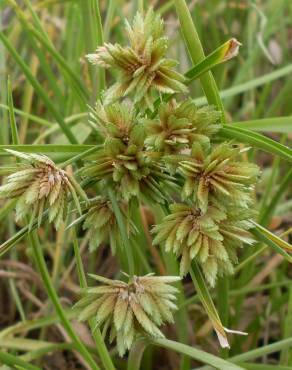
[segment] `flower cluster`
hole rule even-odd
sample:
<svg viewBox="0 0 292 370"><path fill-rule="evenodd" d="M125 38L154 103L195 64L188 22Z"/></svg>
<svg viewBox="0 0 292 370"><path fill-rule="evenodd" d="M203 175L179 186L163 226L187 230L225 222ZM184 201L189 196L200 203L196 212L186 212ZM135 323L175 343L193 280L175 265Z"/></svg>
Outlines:
<svg viewBox="0 0 292 370"><path fill-rule="evenodd" d="M118 44L105 44L97 49L95 53L87 55L88 60L94 64L100 65L106 68L111 67L117 69L120 73L118 80L105 94L105 103L109 103L121 97L124 97L130 94L134 97L134 103L141 102L152 108L153 104L152 89L162 93L186 92L187 88L183 83L186 78L172 69L177 65L176 61L165 57L168 47L169 40L163 34L163 22L159 15L154 13L151 7L144 18L140 13L136 14L132 27L127 21L125 29L129 40L130 45L125 47Z"/></svg>
<svg viewBox="0 0 292 370"><path fill-rule="evenodd" d="M103 66L117 69L120 73L117 83L107 91L104 103L98 102L91 114L92 123L97 128L104 141L101 149L88 159L82 171L83 175L98 182L107 181L107 185L112 187L118 196L119 201L128 201L135 197L149 204L178 201L185 202L171 206L171 214L154 227L153 232L157 234L153 244L163 243L167 251L172 251L181 261L180 275L186 275L191 265L193 258L199 262L210 286L215 286L217 274L233 273L233 266L237 259L236 249L244 243L253 243L248 231L251 226L254 187L259 172L257 166L243 159L245 150L231 143L223 142L216 135L221 129L220 117L221 113L211 106L197 107L192 98L178 102L174 99L166 102L161 101L157 110L153 113L141 110L137 114L138 102L142 100L151 108L153 104L152 90L157 88L159 92L172 93L185 90L182 86L183 79L169 68L166 73L165 66L171 66L165 56L167 41L163 34L162 20L150 9L144 18L138 12L132 26L125 24L130 43L128 47L106 44L88 57L90 61ZM134 96L134 106L126 102L111 102L126 95ZM161 79L162 73L164 77L163 84L157 84L157 78Z"/></svg>
<svg viewBox="0 0 292 370"><path fill-rule="evenodd" d="M7 178L7 183L0 187L0 197L5 198L18 198L16 205L16 219L22 219L26 216L31 216L31 223L35 217L38 219L38 225L40 225L44 210L48 209L48 214L49 222L54 222L56 228L58 228L67 215L69 197L71 194L79 211L80 207L77 194L87 201L87 197L74 178L64 171L56 166L53 161L44 155L23 153L10 150L6 150L10 153L23 160L25 163L17 163L15 167L9 167L11 173Z"/></svg>
<svg viewBox="0 0 292 370"><path fill-rule="evenodd" d="M122 356L128 348L130 349L133 342L139 335L162 338L165 337L158 327L165 323L173 323L173 313L177 308L175 304L177 289L169 284L180 280L180 277L170 276L157 277L150 274L142 277L134 276L128 283L118 280L112 280L96 275L90 275L95 279L102 284L100 286L87 288L85 296L75 306L81 308L79 319L82 321L94 317L96 327L102 328L104 336L109 329L110 331L110 342L116 338L118 352Z"/></svg>
<svg viewBox="0 0 292 370"><path fill-rule="evenodd" d="M225 273L230 274L233 272L233 263L237 261L236 248L240 247L244 243L251 244L253 240L247 230L253 225L248 219L252 214L246 210L242 214L242 210L236 214L228 211L221 206L209 205L205 213L199 207L191 206L184 204L174 204L170 206L171 213L165 217L162 223L155 226L153 230L156 234L153 244L164 242L166 251L172 251L177 256L181 256L180 273L183 276L187 273L194 258L199 262L206 278L211 286L215 285L217 274L222 275Z"/></svg>
<svg viewBox="0 0 292 370"><path fill-rule="evenodd" d="M47 156L9 151L26 163L16 163L4 185L0 187L0 197L18 198L16 207L17 219L31 214L31 223L37 218L39 226L44 210L48 213L49 221L55 223L57 228L66 217L70 197L75 201L77 209L81 212L78 196L86 200L81 217L72 222L71 226L83 222L83 229L88 231L90 250L95 250L102 243L110 244L113 252L122 245L121 235L131 237L137 231L133 208L140 202L153 208L153 213L160 207L160 211L170 210L160 223L153 227L155 245L162 244L167 252L173 252L180 261L180 275L184 276L189 270L194 259L198 262L210 286L215 286L217 275L232 274L239 247L254 242L248 231L252 226L254 191L259 169L244 158L244 150L233 143L222 142L220 117L221 113L212 106L197 107L192 99L177 101L171 96L161 95L187 92L183 76L173 69L178 63L166 57L169 41L163 34L163 21L151 8L144 16L137 12L132 26L126 21L126 31L129 41L129 46L105 44L87 57L90 62L104 67L116 69L118 73L117 82L105 92L90 113L90 125L98 134L101 144L87 157L82 155L84 164L78 171L93 198L88 201L85 193L70 174L55 165ZM93 275L101 285L86 289L83 298L76 304L81 309L80 320L95 319L96 327L102 328L104 336L109 332L110 342L116 338L118 351L122 356L139 335L164 337L159 328L161 324L172 322L177 289L169 284L178 281L179 277L156 277L150 274L142 277L130 276L128 283Z"/></svg>
<svg viewBox="0 0 292 370"><path fill-rule="evenodd" d="M147 199L153 202L163 202L166 196L162 183L166 186L171 184L172 177L165 173L165 169L162 162L158 162L153 157L153 153L146 151L145 144L146 133L144 125L140 123L134 110L126 103L114 103L107 105L102 105L99 101L91 115L92 120L98 128L100 133L104 139L103 148L93 155L89 157L82 171L83 175L98 181L108 180L122 199L128 200L134 196L138 196L144 200Z"/></svg>
<svg viewBox="0 0 292 370"><path fill-rule="evenodd" d="M256 165L240 160L240 155L242 151L238 148L234 147L227 143L223 143L217 146L203 145L197 143L192 147L191 156L185 160L179 161L179 171L183 176L185 180L183 188L183 195L186 199L190 197L196 202L197 201L200 208L206 212L209 202L209 197L213 197L219 202L224 203L226 197L232 202L242 207L247 207L251 201L250 193L254 188L254 184L259 171Z"/></svg>
<svg viewBox="0 0 292 370"><path fill-rule="evenodd" d="M158 112L158 118L154 119L144 119L145 127L147 134L146 144L150 149L159 151L165 154L170 154L179 153L186 148L190 149L193 143L198 142L209 142L211 136L219 130L220 126L219 121L220 113L211 106L205 106L199 109L192 100L189 99L178 104L174 99L169 103L161 103Z"/></svg>

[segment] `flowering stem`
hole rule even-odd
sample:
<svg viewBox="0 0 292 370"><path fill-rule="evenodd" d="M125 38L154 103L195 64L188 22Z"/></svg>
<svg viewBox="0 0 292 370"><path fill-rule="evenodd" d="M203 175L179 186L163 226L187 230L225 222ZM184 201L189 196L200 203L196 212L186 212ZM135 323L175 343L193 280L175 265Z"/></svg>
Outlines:
<svg viewBox="0 0 292 370"><path fill-rule="evenodd" d="M116 370L113 364L99 329L95 327L94 319L89 319L89 323L91 330L92 335L94 339L98 352L105 369L110 370ZM80 287L84 289L87 287L87 283L85 274L81 257L76 234L75 229L73 229L73 244L76 263L77 270L79 281Z"/></svg>
<svg viewBox="0 0 292 370"><path fill-rule="evenodd" d="M149 343L149 341L142 338L143 339L138 339L134 344L130 351L128 360L127 369L130 370L139 370L140 368L143 355L146 348Z"/></svg>
<svg viewBox="0 0 292 370"><path fill-rule="evenodd" d="M126 253L127 258L128 262L128 274L129 274L131 278L135 273L134 262L131 245L128 236L126 226L125 226L123 218L115 196L111 188L109 186L108 192L110 200L111 201L114 213L117 220L117 223L120 230L122 241L123 246Z"/></svg>
<svg viewBox="0 0 292 370"><path fill-rule="evenodd" d="M200 62L205 58L204 52L196 28L194 24L189 10L185 0L174 0L175 7L179 18L182 30L182 33L192 61L195 65ZM225 121L224 109L219 93L216 83L211 72L202 75L200 78L203 89L209 103L217 106L221 110L222 114L222 121Z"/></svg>
<svg viewBox="0 0 292 370"><path fill-rule="evenodd" d="M62 307L57 294L51 280L46 264L42 250L38 240L37 233L34 231L29 233L29 239L32 247L34 258L36 262L48 295L55 308L56 312L59 317L61 322L67 333L84 359L89 365L92 370L100 370L100 369L80 339L75 332Z"/></svg>

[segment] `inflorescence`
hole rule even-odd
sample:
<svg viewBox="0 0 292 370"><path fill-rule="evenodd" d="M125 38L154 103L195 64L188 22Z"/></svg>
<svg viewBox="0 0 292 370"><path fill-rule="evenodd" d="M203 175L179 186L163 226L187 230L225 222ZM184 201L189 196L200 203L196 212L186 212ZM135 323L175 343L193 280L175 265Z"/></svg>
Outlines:
<svg viewBox="0 0 292 370"><path fill-rule="evenodd" d="M91 188L92 199L88 202L85 193L73 178L65 171L59 168L48 158L42 155L11 152L21 161L11 168L5 184L0 187L0 197L17 198L16 215L18 219L28 215L40 225L43 213L47 210L49 219L58 227L66 218L70 197L74 200L78 209L84 211L79 220L89 234L91 251L95 249L102 243L110 243L113 252L121 246L120 226L107 192L109 186L115 194L121 216L128 228L129 239L136 231L135 218L128 220L133 199L151 207L159 205L165 216L152 230L155 245L160 245L168 252L172 252L180 261L180 276L186 276L194 259L198 262L210 286L215 286L218 275L233 274L239 248L254 242L248 230L252 227L254 200L254 191L259 171L257 167L246 160L243 148L231 142L223 142L218 133L221 128L220 118L221 113L212 106L197 107L192 99L173 100L163 101L163 94L187 93L184 76L173 69L178 63L166 57L169 41L165 36L162 18L150 9L144 17L138 12L131 26L127 21L125 29L129 40L129 46L108 43L97 48L95 53L86 55L90 63L119 71L117 81L105 91L102 98L91 111L90 119L102 142L100 147L84 160L84 166L77 172ZM116 338L119 354L123 355L138 335L164 337L158 326L165 322L172 322L177 289L168 285L180 279L179 277L158 277L148 275L140 277L133 276L126 282L95 276L101 285L87 289L77 306L81 307L80 320L94 317L96 327L101 327L104 335L109 332L110 341ZM80 208L78 197L85 199L84 205ZM158 99L160 103L156 111L154 101Z"/></svg>

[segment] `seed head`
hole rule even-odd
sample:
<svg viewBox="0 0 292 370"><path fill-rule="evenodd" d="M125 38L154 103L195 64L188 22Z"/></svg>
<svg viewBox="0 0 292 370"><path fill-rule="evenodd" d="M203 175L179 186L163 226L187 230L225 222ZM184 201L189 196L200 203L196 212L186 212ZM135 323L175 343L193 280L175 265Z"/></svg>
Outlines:
<svg viewBox="0 0 292 370"><path fill-rule="evenodd" d="M169 103L162 103L160 106L157 119L145 119L144 121L147 134L146 144L150 149L154 149L165 154L174 154L179 153L186 148L190 149L194 142L209 142L210 138L220 127L218 120L221 114L211 106L206 106L198 109L192 100L189 99L181 103L176 103L174 100Z"/></svg>
<svg viewBox="0 0 292 370"><path fill-rule="evenodd" d="M165 58L168 47L168 39L163 36L163 22L159 15L154 13L151 7L144 18L139 12L135 15L132 27L127 21L125 27L130 46L122 46L118 44L114 44L107 43L97 49L95 53L87 55L89 62L108 68L111 67L117 69L120 73L118 80L111 88L107 90L105 97L105 104L122 97L132 94L134 98L134 102L141 102L152 108L152 99L151 95L152 89L163 93L186 92L187 89L183 83L185 78L173 69L177 64L175 60Z"/></svg>
<svg viewBox="0 0 292 370"><path fill-rule="evenodd" d="M191 157L179 162L179 171L185 179L183 190L183 197L186 198L192 197L195 202L198 202L199 207L204 211L207 209L209 198L213 197L219 201L224 202L226 198L240 207L248 207L251 201L251 192L254 188L259 171L258 167L254 164L241 160L240 155L242 150L227 143L221 144L215 147L205 144L195 143L192 148Z"/></svg>
<svg viewBox="0 0 292 370"><path fill-rule="evenodd" d="M165 173L161 163L159 163L149 155L145 147L145 132L144 125L139 123L136 118L133 109L124 103L115 103L105 106L97 104L96 112L92 115L104 140L103 148L90 157L82 170L82 174L100 181L105 179L110 181L119 195L121 199L128 200L133 196L140 196L154 202L162 202L165 197L161 184L161 180L165 183L171 181L171 177Z"/></svg>
<svg viewBox="0 0 292 370"><path fill-rule="evenodd" d="M193 259L197 260L201 266L205 276L210 285L214 286L216 281L217 275L229 274L233 274L233 265L237 260L236 249L244 243L252 244L253 240L247 230L251 227L251 222L248 221L251 215L246 211L237 212L236 214L228 213L228 210L219 208L214 205L209 205L207 210L204 214L199 207L191 206L184 204L174 204L170 206L171 213L163 219L162 223L158 224L153 228L153 232L157 234L152 243L155 244L164 243L164 247L167 252L172 251L177 257L181 257L180 268L181 277L187 274Z"/></svg>
<svg viewBox="0 0 292 370"><path fill-rule="evenodd" d="M177 309L175 304L177 289L169 284L179 281L180 277L169 276L157 277L149 274L141 277L135 276L127 283L117 280L112 280L96 275L90 275L95 279L101 283L101 285L87 289L84 296L75 306L82 308L79 319L83 321L93 317L95 318L96 326L103 329L103 336L109 331L110 343L116 338L118 351L121 356L129 349L138 335L160 338L164 337L163 333L160 331L159 326L166 322L173 323L173 311Z"/></svg>
<svg viewBox="0 0 292 370"><path fill-rule="evenodd" d="M43 155L23 153L11 150L6 150L16 156L24 160L24 163L19 163L14 167L9 169L11 173L7 178L7 183L0 187L0 197L5 198L18 198L16 206L16 219L22 219L26 216L30 216L31 222L36 216L38 219L38 225L40 225L44 210L48 209L49 222L54 222L56 229L60 226L61 221L66 218L68 205L69 195L72 195L78 209L80 212L80 208L77 193L85 199L87 199L85 194L76 181L63 170L58 168L51 159Z"/></svg>

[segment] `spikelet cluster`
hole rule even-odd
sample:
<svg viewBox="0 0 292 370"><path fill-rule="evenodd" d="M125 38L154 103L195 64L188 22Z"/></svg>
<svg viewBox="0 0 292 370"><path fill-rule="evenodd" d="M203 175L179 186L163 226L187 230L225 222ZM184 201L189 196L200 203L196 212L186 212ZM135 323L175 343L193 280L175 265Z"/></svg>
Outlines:
<svg viewBox="0 0 292 370"><path fill-rule="evenodd" d="M207 211L203 212L199 207L176 203L170 206L171 213L165 217L162 223L154 227L153 231L156 235L153 242L155 244L163 243L166 251L170 251L180 258L180 272L181 276L186 275L193 259L197 260L201 266L208 283L213 287L216 281L217 275L229 274L233 274L233 263L237 262L237 256L236 249L244 243L251 244L253 240L247 230L253 226L249 220L251 213L246 210L238 210L235 212L229 211L221 206L209 205Z"/></svg>
<svg viewBox="0 0 292 370"><path fill-rule="evenodd" d="M253 191L259 171L258 167L254 164L244 161L240 158L243 151L236 147L228 143L223 143L218 146L207 144L196 143L192 146L191 155L178 158L172 157L173 161L178 161L178 171L184 178L184 185L182 191L182 195L184 199L191 199L196 202L203 211L206 211L209 203L209 198L213 197L220 203L230 202L235 203L240 207L248 207L252 200L251 193Z"/></svg>
<svg viewBox="0 0 292 370"><path fill-rule="evenodd" d="M126 34L129 40L129 46L122 46L118 44L113 44L107 43L97 49L95 53L87 55L88 60L94 64L100 65L106 68L110 67L118 70L120 74L116 83L109 89L105 92L105 103L111 102L119 98L132 94L135 103L145 103L148 107L152 108L152 90L161 93L185 92L188 90L183 83L185 78L173 69L177 65L176 61L165 57L168 47L169 41L163 34L163 22L159 15L154 13L151 7L145 16L137 13L133 21L132 27L126 20L125 28Z"/></svg>
<svg viewBox="0 0 292 370"><path fill-rule="evenodd" d="M116 337L118 353L122 356L131 346L134 340L140 335L161 338L165 337L159 328L164 323L173 323L173 313L177 308L175 304L177 289L169 284L180 280L180 277L169 276L157 277L150 274L142 277L134 276L128 283L117 280L112 280L96 275L90 275L102 284L96 287L91 287L86 290L86 295L75 305L82 309L79 318L82 321L94 317L96 327L101 328L104 336L109 332L109 339L111 343Z"/></svg>
<svg viewBox="0 0 292 370"><path fill-rule="evenodd" d="M155 244L163 243L167 251L172 251L180 260L180 272L182 276L187 273L191 265L192 260L196 259L199 263L209 284L214 287L218 275L233 274L233 266L237 261L237 249L245 243L251 245L254 241L248 230L252 227L251 219L255 215L252 210L254 187L259 171L257 166L241 159L243 151L227 142L217 145L207 141L198 141L192 144L191 151L180 154L169 155L166 160L175 165L178 173L183 178L181 197L186 203L175 204L170 207L172 213L165 217L160 224L155 226L153 230L156 235L154 240Z"/></svg>
<svg viewBox="0 0 292 370"><path fill-rule="evenodd" d="M119 229L114 211L113 211L111 202L106 197L98 196L94 200L90 202L90 205L86 212L85 216L82 216L81 219L84 219L83 228L84 230L88 230L89 234L89 241L90 251L94 251L103 243L109 243L111 247L112 252L114 255L116 250L117 244L121 244ZM123 216L125 220L125 224L127 224L126 214L127 210L127 204L124 202L119 202L119 207ZM129 236L134 233L135 228L130 219L129 232Z"/></svg>
<svg viewBox="0 0 292 370"><path fill-rule="evenodd" d="M149 148L167 154L179 153L186 149L190 149L193 143L198 142L209 142L212 135L218 131L221 126L218 121L221 114L211 106L205 106L198 109L193 100L189 99L178 104L174 99L168 103L161 103L158 112L158 117L155 119L144 119L145 127L147 134L146 143Z"/></svg>
<svg viewBox="0 0 292 370"><path fill-rule="evenodd" d="M103 105L99 102L91 115L94 125L95 123L104 139L103 148L93 155L89 157L82 171L83 175L98 181L107 180L114 187L116 192L122 199L127 200L134 196L138 196L151 201L158 202L164 201L165 195L160 182L167 184L172 178L165 171L162 164L157 162L146 150L145 145L145 140L146 134L144 125L138 121L134 109L124 102Z"/></svg>
<svg viewBox="0 0 292 370"><path fill-rule="evenodd" d="M40 226L43 213L47 208L49 222L54 222L56 228L59 228L61 222L66 218L68 207L68 201L71 194L76 203L77 208L80 210L77 194L86 199L86 195L76 181L63 170L58 168L51 159L44 155L23 153L10 150L6 150L24 161L24 163L19 163L14 167L10 168L11 173L7 178L7 183L0 187L0 198L17 198L16 211L16 220L22 219L26 216L30 216L32 222L36 217Z"/></svg>

